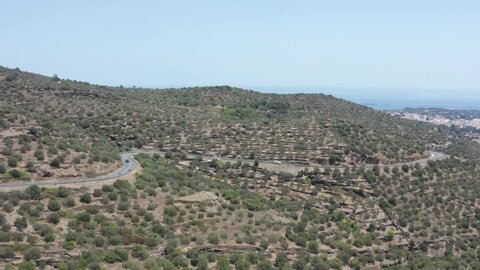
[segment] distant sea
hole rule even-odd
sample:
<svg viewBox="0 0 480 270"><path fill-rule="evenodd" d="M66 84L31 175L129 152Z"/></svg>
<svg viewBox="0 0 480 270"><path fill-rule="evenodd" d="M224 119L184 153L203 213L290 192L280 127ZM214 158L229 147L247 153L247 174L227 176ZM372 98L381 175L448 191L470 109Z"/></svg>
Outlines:
<svg viewBox="0 0 480 270"><path fill-rule="evenodd" d="M275 93L323 93L347 100L379 110L397 110L405 108L436 108L451 109L474 110L480 110L480 90L425 90L403 89L388 89L336 88L314 87L301 87L297 88L293 87L246 87L246 88L262 92Z"/></svg>

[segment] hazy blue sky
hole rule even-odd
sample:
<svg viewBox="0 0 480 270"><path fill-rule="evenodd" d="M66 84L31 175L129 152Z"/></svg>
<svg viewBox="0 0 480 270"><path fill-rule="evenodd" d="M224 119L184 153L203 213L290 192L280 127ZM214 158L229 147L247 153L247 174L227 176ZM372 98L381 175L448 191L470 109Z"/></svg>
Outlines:
<svg viewBox="0 0 480 270"><path fill-rule="evenodd" d="M480 89L480 1L407 0L397 1L342 0L320 1L84 1L15 1L2 1L0 12L1 41L0 46L0 65L50 75L57 74L61 77L111 85L178 86L205 85L230 85L248 87L327 87L463 89Z"/></svg>

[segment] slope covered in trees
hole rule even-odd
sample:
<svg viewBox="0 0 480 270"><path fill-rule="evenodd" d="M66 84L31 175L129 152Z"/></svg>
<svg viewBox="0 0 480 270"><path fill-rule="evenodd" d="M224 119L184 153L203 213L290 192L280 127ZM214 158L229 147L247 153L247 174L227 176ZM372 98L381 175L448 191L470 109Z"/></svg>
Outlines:
<svg viewBox="0 0 480 270"><path fill-rule="evenodd" d="M128 178L104 183L90 183L81 188L40 188L34 185L26 189L0 192L0 267L8 269L32 269L36 267L55 267L61 269L363 269L371 268L412 269L478 269L480 256L479 243L480 216L478 146L468 140L457 138L455 130L405 120L320 93L286 95L266 94L225 86L159 90L102 86L0 68L0 176L5 182L67 176L83 177L110 171L119 166L118 153L136 149L165 149L165 156L140 154L135 157L144 169ZM446 150L450 155L448 159L413 165L394 165L428 155L429 144L446 145L447 141L452 143ZM253 160L279 160L302 165L295 171L274 170ZM318 164L343 166L306 168ZM186 158L187 153L198 153L197 158ZM218 159L219 156L244 159Z"/></svg>
<svg viewBox="0 0 480 270"><path fill-rule="evenodd" d="M417 159L427 155L428 143L445 143L447 135L434 127L410 121L405 121L371 109L329 96L318 94L302 94L286 95L266 94L224 86L158 90L144 89L126 89L122 87L108 87L38 75L10 69L2 68L0 72L1 103L0 112L1 118L0 127L3 159L12 160L10 168L25 168L28 174L35 177L48 176L55 172L59 175L85 175L92 172L88 165L99 164L94 170L110 170L117 158L118 152L143 147L190 152L198 152L233 157L254 158L264 160L274 159L307 164L330 164L395 163Z"/></svg>

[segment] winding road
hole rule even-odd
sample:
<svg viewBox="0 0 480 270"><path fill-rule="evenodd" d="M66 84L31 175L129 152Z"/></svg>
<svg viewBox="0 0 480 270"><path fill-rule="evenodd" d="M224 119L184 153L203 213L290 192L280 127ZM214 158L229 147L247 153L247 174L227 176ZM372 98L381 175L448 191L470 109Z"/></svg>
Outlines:
<svg viewBox="0 0 480 270"><path fill-rule="evenodd" d="M36 185L40 187L56 187L69 184L80 184L92 182L98 182L116 179L127 175L141 165L134 159L134 156L141 153L150 154L157 154L164 155L166 152L158 151L139 151L137 152L129 152L121 153L120 155L122 163L122 167L116 171L105 175L82 179L78 178L64 179L59 180L59 179L40 181L24 182L9 182L0 184L0 189L9 189L13 188L17 189L26 188L33 185ZM422 159L411 162L386 165L391 167L396 166L419 164L423 164L429 161L441 160L447 157L447 155L441 152L432 151L429 158ZM316 166L311 166L288 164L274 164L270 161L260 161L260 165L265 164L269 164L269 166L291 166L303 169L306 167L313 168L340 168L347 167L342 165L336 166L324 166L320 165ZM243 162L253 163L253 160L238 159L219 157L207 157L210 159L217 159L226 162L235 162L239 160ZM200 155L188 155L189 158L193 158L204 157Z"/></svg>
<svg viewBox="0 0 480 270"><path fill-rule="evenodd" d="M33 185L36 185L40 187L55 187L64 185L69 184L86 183L91 182L96 182L110 180L125 176L135 169L140 165L133 157L142 152L127 152L125 153L121 153L120 155L122 163L122 167L116 171L108 174L89 178L82 179L78 178L39 181L25 182L18 182L4 183L0 184L0 189L5 188L26 188Z"/></svg>

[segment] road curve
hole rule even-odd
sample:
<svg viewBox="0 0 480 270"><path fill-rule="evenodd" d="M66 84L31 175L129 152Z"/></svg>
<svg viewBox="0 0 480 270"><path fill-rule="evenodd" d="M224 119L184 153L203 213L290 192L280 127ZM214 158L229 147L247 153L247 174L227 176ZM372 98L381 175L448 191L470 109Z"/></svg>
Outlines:
<svg viewBox="0 0 480 270"><path fill-rule="evenodd" d="M165 152L159 151L137 151L135 152L125 152L120 154L122 165L122 167L111 173L105 175L81 179L78 178L50 180L35 182L20 182L4 183L0 184L0 189L17 188L26 188L33 185L36 185L40 187L56 187L69 184L77 184L110 180L125 176L141 165L132 157L140 153L151 154L160 154L164 156ZM395 166L419 164L423 164L432 161L443 159L447 157L447 155L441 152L431 151L431 157L411 162L388 165L386 166ZM218 159L225 162L239 161L253 163L253 160L238 159L218 157L207 157L210 159ZM288 164L289 165L298 167L302 169L306 167L313 168L317 167L322 168L340 168L347 167L342 165L336 166L311 166ZM188 155L189 158L204 157L200 155ZM269 161L262 161L259 163L266 163Z"/></svg>
<svg viewBox="0 0 480 270"><path fill-rule="evenodd" d="M20 182L4 183L0 184L0 189L5 188L26 188L33 185L36 185L40 187L52 187L61 186L67 184L73 184L103 181L109 180L124 176L139 166L138 162L132 157L139 153L129 152L126 153L121 153L120 155L122 163L122 167L116 171L105 175L82 179L76 178L40 181L38 182Z"/></svg>

